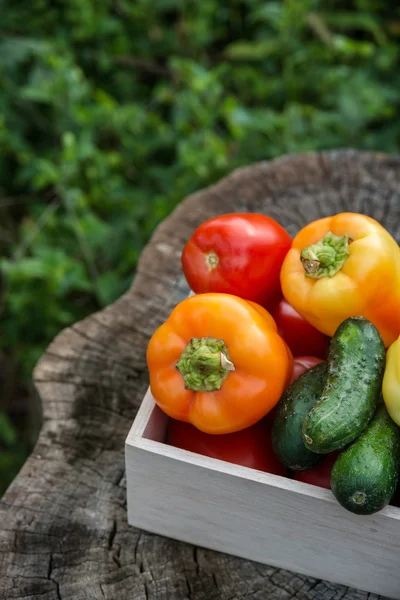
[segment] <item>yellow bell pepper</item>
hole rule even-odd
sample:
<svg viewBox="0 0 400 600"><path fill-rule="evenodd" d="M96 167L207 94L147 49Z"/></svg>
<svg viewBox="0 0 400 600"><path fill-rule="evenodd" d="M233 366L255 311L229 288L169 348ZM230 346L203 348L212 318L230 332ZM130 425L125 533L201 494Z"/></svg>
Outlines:
<svg viewBox="0 0 400 600"><path fill-rule="evenodd" d="M387 348L400 335L400 250L395 240L378 222L367 216L354 213L342 213L337 215L321 219L309 224L298 233L284 261L281 272L281 282L283 293L287 301L308 321L319 330L329 336L333 336L338 326L349 316L362 316L370 321L377 327Z"/></svg>
<svg viewBox="0 0 400 600"><path fill-rule="evenodd" d="M393 420L398 425L400 425L400 337L390 346L386 356L386 366L383 380L382 391L383 397L389 414Z"/></svg>

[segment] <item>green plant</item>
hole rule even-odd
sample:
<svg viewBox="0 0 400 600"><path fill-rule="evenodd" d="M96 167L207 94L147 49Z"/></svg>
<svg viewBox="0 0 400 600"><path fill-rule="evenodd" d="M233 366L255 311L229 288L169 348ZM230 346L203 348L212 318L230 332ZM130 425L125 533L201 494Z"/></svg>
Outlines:
<svg viewBox="0 0 400 600"><path fill-rule="evenodd" d="M2 283L0 349L9 349L22 377L29 379L32 368L47 344L61 328L117 298L129 286L141 250L155 227L185 195L210 183L238 166L285 153L344 146L399 152L400 123L395 119L400 103L400 77L399 62L400 10L378 0L325 1L312 0L279 2L255 0L185 2L181 0L71 0L67 3L44 0L1 0L0 79L0 239Z"/></svg>

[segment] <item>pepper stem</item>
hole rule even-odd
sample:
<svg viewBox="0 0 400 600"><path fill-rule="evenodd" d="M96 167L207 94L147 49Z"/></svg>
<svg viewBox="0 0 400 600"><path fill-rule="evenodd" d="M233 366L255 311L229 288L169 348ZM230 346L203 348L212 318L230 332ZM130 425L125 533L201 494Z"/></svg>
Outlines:
<svg viewBox="0 0 400 600"><path fill-rule="evenodd" d="M232 371L236 369L230 358L227 348L223 340L218 340L211 337L205 337L203 338L192 338L184 349L176 366L183 377L185 384L185 388L194 391L212 391L219 390L231 370Z"/></svg>
<svg viewBox="0 0 400 600"><path fill-rule="evenodd" d="M316 243L307 247L302 250L300 258L307 277L319 279L325 277L333 277L343 266L349 255L349 244L351 240L348 235L341 236L337 236L329 232Z"/></svg>

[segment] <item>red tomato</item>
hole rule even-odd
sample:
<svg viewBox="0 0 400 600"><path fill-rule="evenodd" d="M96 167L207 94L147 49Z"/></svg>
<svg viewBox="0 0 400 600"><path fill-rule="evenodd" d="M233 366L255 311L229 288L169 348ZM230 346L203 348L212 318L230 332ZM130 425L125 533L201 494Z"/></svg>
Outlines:
<svg viewBox="0 0 400 600"><path fill-rule="evenodd" d="M328 454L321 464L314 468L306 471L299 471L295 472L294 477L295 480L301 481L327 489L331 489L330 480L332 468L338 456L339 452L333 452Z"/></svg>
<svg viewBox="0 0 400 600"><path fill-rule="evenodd" d="M188 423L170 419L168 424L167 443L173 446L232 463L279 475L286 476L286 470L277 459L272 450L271 433L271 420L264 419L250 427L234 433L218 435L206 434Z"/></svg>
<svg viewBox="0 0 400 600"><path fill-rule="evenodd" d="M291 383L299 377L306 371L311 368L320 363L323 362L320 358L318 358L311 356L301 356L294 359L292 375L290 382Z"/></svg>
<svg viewBox="0 0 400 600"><path fill-rule="evenodd" d="M306 355L326 359L328 352L328 338L311 325L298 313L294 309L290 304L283 299L272 313L272 315L278 327L279 332L291 350L294 357Z"/></svg>
<svg viewBox="0 0 400 600"><path fill-rule="evenodd" d="M276 305L277 299L281 296L280 283L280 270L284 259L291 246L292 240L288 233L273 219L264 215L255 213L234 213L223 215L206 221L196 229L184 247L182 255L182 265L185 276L192 290L197 293L215 292L233 294L245 299L254 301L268 308Z"/></svg>

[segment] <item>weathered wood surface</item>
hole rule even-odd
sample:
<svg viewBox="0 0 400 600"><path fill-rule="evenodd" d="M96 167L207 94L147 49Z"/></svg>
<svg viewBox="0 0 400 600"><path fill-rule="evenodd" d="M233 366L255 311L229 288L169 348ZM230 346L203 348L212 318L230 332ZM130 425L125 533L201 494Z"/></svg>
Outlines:
<svg viewBox="0 0 400 600"><path fill-rule="evenodd" d="M43 403L44 424L34 451L0 504L1 528L0 599L81 600L239 600L252 598L256 600L377 600L377 596L209 551L136 530L127 525L124 473L124 441L148 383L145 358L146 345L150 335L187 291L180 267L180 253L183 245L195 227L211 216L232 211L259 211L276 217L292 234L311 219L345 210L364 212L383 222L399 241L400 237L400 159L383 155L347 151L285 157L237 171L216 185L186 199L157 230L142 256L134 283L128 293L108 308L63 331L50 346L35 370L35 382Z"/></svg>

